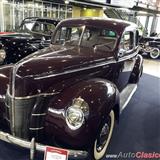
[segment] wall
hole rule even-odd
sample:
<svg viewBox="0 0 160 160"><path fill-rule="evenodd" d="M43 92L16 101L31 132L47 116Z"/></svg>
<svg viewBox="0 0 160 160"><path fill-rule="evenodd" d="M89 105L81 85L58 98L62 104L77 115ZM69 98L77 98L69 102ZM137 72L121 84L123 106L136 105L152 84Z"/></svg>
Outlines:
<svg viewBox="0 0 160 160"><path fill-rule="evenodd" d="M55 3L49 2L36 1L32 0L33 1L25 0L20 1L12 0L9 1L5 0L0 0L0 31L11 31L18 27L23 19L27 17L32 17L37 16L42 17L57 18L62 19L70 17L72 17L72 6L68 5Z"/></svg>
<svg viewBox="0 0 160 160"><path fill-rule="evenodd" d="M73 7L73 12L72 16L75 17L102 17L103 15L103 9L101 8L91 8L93 9L89 8L82 8L74 6Z"/></svg>
<svg viewBox="0 0 160 160"><path fill-rule="evenodd" d="M74 6L72 7L73 9L72 16L75 17L80 17L81 15L81 8L79 7Z"/></svg>
<svg viewBox="0 0 160 160"><path fill-rule="evenodd" d="M94 9L90 9L82 8L81 11L81 17L98 17L103 16L102 11L104 9L97 9L99 8Z"/></svg>
<svg viewBox="0 0 160 160"><path fill-rule="evenodd" d="M1 0L0 1L0 32L2 30L3 32L4 28L4 22L3 9L3 4Z"/></svg>

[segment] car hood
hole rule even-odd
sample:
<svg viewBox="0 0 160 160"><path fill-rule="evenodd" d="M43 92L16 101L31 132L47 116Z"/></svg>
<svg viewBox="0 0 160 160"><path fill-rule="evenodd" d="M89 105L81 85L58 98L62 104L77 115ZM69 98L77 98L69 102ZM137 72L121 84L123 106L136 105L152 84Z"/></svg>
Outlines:
<svg viewBox="0 0 160 160"><path fill-rule="evenodd" d="M69 79L74 76L80 75L82 74L77 72L82 71L90 69L95 72L96 72L93 68L104 63L108 62L113 61L113 53L111 52L101 52L97 50L86 48L69 46L71 47L59 46L50 46L50 47L40 50L32 54L20 61L16 64L15 65L13 69L12 80L12 87L10 87L12 94L15 90L15 96L24 96L36 94L40 91L42 93L47 92L45 91L50 92L48 89L53 83L56 87L51 88L51 90L56 90L57 92L56 86L57 88L59 83L59 90L61 90L63 82ZM87 74L92 74L90 70ZM82 75L81 78L83 77Z"/></svg>
<svg viewBox="0 0 160 160"><path fill-rule="evenodd" d="M44 77L50 75L52 75L65 72L71 70L80 68L85 67L92 64L97 64L107 60L113 58L113 54L110 52L107 53L92 49L91 49L84 47L75 47L69 46L71 47L59 46L50 46L50 47L40 50L34 53L23 59L23 60L16 64L18 66L17 75L20 77Z"/></svg>
<svg viewBox="0 0 160 160"><path fill-rule="evenodd" d="M20 39L33 38L33 36L29 33L18 33L14 32L16 33L4 34L0 35L0 39L3 39L1 40L6 39Z"/></svg>

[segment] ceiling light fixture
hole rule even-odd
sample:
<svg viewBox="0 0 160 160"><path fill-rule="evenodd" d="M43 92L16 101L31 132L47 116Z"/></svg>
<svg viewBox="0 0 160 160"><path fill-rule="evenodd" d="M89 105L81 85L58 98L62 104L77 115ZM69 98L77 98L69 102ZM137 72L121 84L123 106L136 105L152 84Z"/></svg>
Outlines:
<svg viewBox="0 0 160 160"><path fill-rule="evenodd" d="M69 4L69 0L65 0L65 4Z"/></svg>

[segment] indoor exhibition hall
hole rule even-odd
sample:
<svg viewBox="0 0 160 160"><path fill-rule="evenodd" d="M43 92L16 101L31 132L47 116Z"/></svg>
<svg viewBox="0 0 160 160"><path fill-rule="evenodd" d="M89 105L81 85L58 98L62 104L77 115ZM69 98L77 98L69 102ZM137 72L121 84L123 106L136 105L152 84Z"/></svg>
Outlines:
<svg viewBox="0 0 160 160"><path fill-rule="evenodd" d="M148 160L160 160L160 0L0 0L0 149L0 160Z"/></svg>

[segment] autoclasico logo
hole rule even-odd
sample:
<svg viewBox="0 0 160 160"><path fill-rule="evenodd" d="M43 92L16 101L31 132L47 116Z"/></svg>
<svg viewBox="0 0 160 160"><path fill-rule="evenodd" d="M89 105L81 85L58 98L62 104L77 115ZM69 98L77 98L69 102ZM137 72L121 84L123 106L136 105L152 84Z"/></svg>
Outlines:
<svg viewBox="0 0 160 160"><path fill-rule="evenodd" d="M122 159L128 158L132 159L132 158L136 159L134 158L141 159L160 159L160 153L154 152L129 152L123 153L125 152L121 152L118 154L108 154L107 153L106 158L113 158L111 159L115 158L119 159L124 158Z"/></svg>

